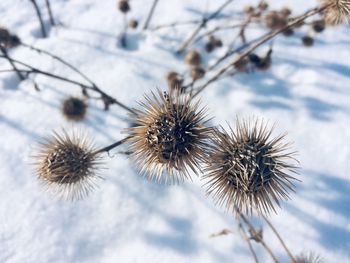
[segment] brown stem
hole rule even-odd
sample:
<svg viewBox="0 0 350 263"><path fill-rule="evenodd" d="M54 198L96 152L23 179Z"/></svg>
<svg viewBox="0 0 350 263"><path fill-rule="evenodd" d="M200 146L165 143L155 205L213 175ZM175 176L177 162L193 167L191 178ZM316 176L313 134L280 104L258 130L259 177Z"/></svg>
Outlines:
<svg viewBox="0 0 350 263"><path fill-rule="evenodd" d="M47 7L50 20L51 25L54 26L55 26L55 22L53 16L52 10L51 7L50 0L44 0L46 1L46 5Z"/></svg>
<svg viewBox="0 0 350 263"><path fill-rule="evenodd" d="M258 232L252 224L245 216L244 214L240 212L238 208L235 208L236 211L240 218L242 218L243 222L247 225L250 231L254 236L258 234ZM278 263L279 262L276 257L273 253L271 249L266 243L263 239L262 237L259 241L259 242L264 248L271 257L274 263Z"/></svg>
<svg viewBox="0 0 350 263"><path fill-rule="evenodd" d="M269 220L263 215L262 216L266 223L267 223L274 233L279 240L282 245L290 258L292 261L292 262L296 263L297 262L296 260L286 245L281 237L278 232Z"/></svg>
<svg viewBox="0 0 350 263"><path fill-rule="evenodd" d="M251 45L248 49L223 68L216 74L205 83L201 86L198 88L197 92L192 96L196 96L206 88L210 84L218 79L232 67L237 63L246 57L253 51L258 47L265 43L279 34L301 22L307 18L321 12L329 6L327 5L328 6L318 7L313 9L307 12L303 15L297 18L291 22L286 26L280 29L271 32L263 36L259 41L255 42L255 44Z"/></svg>
<svg viewBox="0 0 350 263"><path fill-rule="evenodd" d="M107 154L110 150L119 146L126 142L127 140L131 138L131 136L129 136L125 138L110 145L106 147L100 149L94 152L93 154L98 154L103 152L107 152Z"/></svg>
<svg viewBox="0 0 350 263"><path fill-rule="evenodd" d="M40 23L42 34L42 35L45 39L47 36L47 35L44 25L40 10L36 2L36 0L30 0L33 5L37 15L38 19Z"/></svg>
<svg viewBox="0 0 350 263"><path fill-rule="evenodd" d="M156 6L158 2L158 0L154 0L151 8L145 23L143 27L143 30L146 30L148 28L149 24L154 12Z"/></svg>
<svg viewBox="0 0 350 263"><path fill-rule="evenodd" d="M179 26L189 25L194 24L198 24L202 22L202 20L191 20L187 21L183 21L175 22L169 24L159 25L154 27L149 30L154 31L165 28L169 28Z"/></svg>
<svg viewBox="0 0 350 263"><path fill-rule="evenodd" d="M250 251L253 257L255 262L258 263L259 263L258 259L253 247L244 227L241 222L239 222L239 226L240 232L243 238L247 243Z"/></svg>
<svg viewBox="0 0 350 263"><path fill-rule="evenodd" d="M30 69L28 70L17 70L20 72L28 74L26 75L33 74L40 74L53 78L70 83L76 85L80 87L84 90L84 89L88 89L96 92L100 94L101 96L102 101L108 106L108 105L115 104L136 116L136 112L134 111L133 110L109 95L96 86L89 86L80 82L73 80L57 75L44 71L41 70L31 66L25 63L11 58L12 61L28 68ZM3 56L0 55L0 57L5 57ZM5 71L0 71L3 72Z"/></svg>
<svg viewBox="0 0 350 263"><path fill-rule="evenodd" d="M187 47L192 43L192 41L195 37L201 30L203 28L206 26L207 22L213 19L218 15L219 15L222 10L229 4L235 0L228 0L222 5L213 13L208 17L204 17L202 21L190 36L180 47L177 52L178 53L180 54L184 52Z"/></svg>
<svg viewBox="0 0 350 263"><path fill-rule="evenodd" d="M21 81L25 79L25 78L18 69L11 58L9 57L6 49L0 45L0 49L3 54L3 57L7 59L13 69L13 71L15 71L18 77Z"/></svg>

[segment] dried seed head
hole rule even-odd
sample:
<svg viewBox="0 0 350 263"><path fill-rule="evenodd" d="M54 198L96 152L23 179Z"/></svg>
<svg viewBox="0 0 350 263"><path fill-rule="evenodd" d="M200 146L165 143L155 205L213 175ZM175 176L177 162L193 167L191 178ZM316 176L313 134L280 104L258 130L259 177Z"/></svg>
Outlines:
<svg viewBox="0 0 350 263"><path fill-rule="evenodd" d="M222 47L223 44L221 39L220 39L215 36L211 35L209 38L209 42L212 43L213 46L216 47Z"/></svg>
<svg viewBox="0 0 350 263"><path fill-rule="evenodd" d="M308 47L313 46L314 42L314 38L310 36L307 35L302 37L302 42L304 46Z"/></svg>
<svg viewBox="0 0 350 263"><path fill-rule="evenodd" d="M348 0L319 0L322 6L329 6L324 10L323 14L325 21L327 25L336 25L350 22L350 1Z"/></svg>
<svg viewBox="0 0 350 263"><path fill-rule="evenodd" d="M182 88L183 81L184 81L182 77L176 72L170 71L172 72L168 72L166 76L167 83L170 91L174 90L183 91Z"/></svg>
<svg viewBox="0 0 350 263"><path fill-rule="evenodd" d="M235 69L240 72L248 72L248 66L249 60L246 58L242 58L244 59L241 59L234 64Z"/></svg>
<svg viewBox="0 0 350 263"><path fill-rule="evenodd" d="M130 11L130 5L128 0L120 0L118 3L118 8L122 13L126 13Z"/></svg>
<svg viewBox="0 0 350 263"><path fill-rule="evenodd" d="M193 80L197 80L203 78L205 74L205 70L204 68L200 66L196 66L191 69L191 77Z"/></svg>
<svg viewBox="0 0 350 263"><path fill-rule="evenodd" d="M284 17L289 17L292 13L291 9L287 7L283 7L280 11L280 14Z"/></svg>
<svg viewBox="0 0 350 263"><path fill-rule="evenodd" d="M321 263L322 261L320 257L316 254L311 252L312 253L304 254L304 253L300 255L296 258L296 263Z"/></svg>
<svg viewBox="0 0 350 263"><path fill-rule="evenodd" d="M312 29L317 33L321 33L322 32L325 30L326 24L324 20L323 19L319 20L313 21L312 25Z"/></svg>
<svg viewBox="0 0 350 263"><path fill-rule="evenodd" d="M0 45L5 48L12 48L17 46L20 45L21 42L18 36L10 34L10 33L6 28L0 27Z"/></svg>
<svg viewBox="0 0 350 263"><path fill-rule="evenodd" d="M213 43L209 41L209 42L206 43L204 49L205 47L205 51L209 53L211 53L215 48L214 44Z"/></svg>
<svg viewBox="0 0 350 263"><path fill-rule="evenodd" d="M67 120L78 121L80 121L84 119L86 115L87 109L87 105L83 99L73 97L69 97L63 101L62 112L64 116L65 116Z"/></svg>
<svg viewBox="0 0 350 263"><path fill-rule="evenodd" d="M129 27L133 29L136 29L138 26L138 21L134 19L131 19L129 22Z"/></svg>
<svg viewBox="0 0 350 263"><path fill-rule="evenodd" d="M287 22L287 18L280 13L276 11L270 11L265 17L265 19L264 19L266 27L271 28L269 29L275 30L280 29L286 26L288 21Z"/></svg>
<svg viewBox="0 0 350 263"><path fill-rule="evenodd" d="M294 30L291 28L287 28L287 29L283 31L283 35L287 37L292 36L294 34Z"/></svg>
<svg viewBox="0 0 350 263"><path fill-rule="evenodd" d="M244 5L244 12L247 14L251 14L255 11L254 7L250 5L246 5L245 7Z"/></svg>
<svg viewBox="0 0 350 263"><path fill-rule="evenodd" d="M201 63L201 56L199 52L195 50L191 50L186 54L185 58L185 61L188 65L193 66L199 66Z"/></svg>
<svg viewBox="0 0 350 263"><path fill-rule="evenodd" d="M272 210L275 211L275 204L279 205L279 199L288 199L288 190L294 191L294 186L292 182L295 178L288 174L288 172L296 172L296 166L287 163L288 159L293 159L293 154L285 151L288 149L288 144L283 143L284 136L280 136L275 138L271 138L272 129L268 128L262 121L255 121L254 123L247 121L237 121L237 126L235 131L231 130L231 134L223 130L216 130L212 139L212 143L207 160L204 177L207 181L206 185L208 194L213 195L219 205L224 204L228 210L233 210L237 209L243 213L250 215L254 210L259 214L264 213L268 213Z"/></svg>
<svg viewBox="0 0 350 263"><path fill-rule="evenodd" d="M264 11L268 9L269 6L267 2L265 1L261 2L260 2L258 6L260 10Z"/></svg>
<svg viewBox="0 0 350 263"><path fill-rule="evenodd" d="M45 139L45 141L40 144L37 155L34 156L37 175L40 181L45 185L47 189L60 198L71 200L81 199L87 195L96 185L96 179L100 178L96 173L99 167L100 161L100 155L93 153L95 152L91 144L84 137L76 135L69 136L65 131L63 134L54 133L54 135Z"/></svg>
<svg viewBox="0 0 350 263"><path fill-rule="evenodd" d="M128 129L128 132L131 137L130 141L130 149L132 156L142 172L151 180L156 180L157 182L174 183L189 178L189 169L196 173L200 163L203 159L204 154L207 143L209 128L205 127L205 120L204 110L199 108L199 103L193 104L189 97L181 96L174 96L158 91L157 94L152 93L151 97L145 96L145 102L140 103L143 109L137 111L137 115L133 117L136 126Z"/></svg>

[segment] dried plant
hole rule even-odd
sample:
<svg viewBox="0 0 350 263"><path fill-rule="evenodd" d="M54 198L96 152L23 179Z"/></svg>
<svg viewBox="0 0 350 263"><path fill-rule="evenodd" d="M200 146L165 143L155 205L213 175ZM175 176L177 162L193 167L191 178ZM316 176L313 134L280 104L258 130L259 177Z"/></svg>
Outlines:
<svg viewBox="0 0 350 263"><path fill-rule="evenodd" d="M190 177L189 170L197 173L199 164L203 159L205 149L207 145L207 141L209 128L205 126L205 117L204 109L199 107L199 103L193 103L189 97L177 96L176 95L158 92L145 97L145 101L140 103L142 108L136 111L137 115L133 117L133 122L135 126L128 129L128 133L130 137L130 149L133 158L142 172L150 179L159 182L165 181L171 183L182 181ZM166 171L167 176L163 175Z"/></svg>
<svg viewBox="0 0 350 263"><path fill-rule="evenodd" d="M86 102L82 99L75 97L69 97L63 101L62 110L63 115L65 116L67 120L78 121L80 121L84 119L86 115L87 110L87 106Z"/></svg>
<svg viewBox="0 0 350 263"><path fill-rule="evenodd" d="M193 66L199 66L201 64L202 60L201 55L198 51L194 50L190 50L186 55L185 57L185 61L188 65Z"/></svg>
<svg viewBox="0 0 350 263"><path fill-rule="evenodd" d="M208 194L213 195L218 204L225 204L228 209L233 210L236 208L246 214L252 214L253 210L259 213L269 213L271 210L276 211L274 205L279 205L279 199L288 199L288 191L294 191L293 181L296 179L288 173L296 173L296 166L288 163L287 160L293 159L293 153L287 152L289 144L284 143L284 135L273 138L271 137L272 131L263 121L256 121L253 123L249 121L241 121L237 120L235 132L230 128L230 134L223 130L215 130L212 140L212 145L207 160L204 177L207 181L206 185Z"/></svg>
<svg viewBox="0 0 350 263"><path fill-rule="evenodd" d="M94 150L93 146L84 136L76 134L70 135L64 130L62 134L55 133L40 143L37 154L34 157L37 175L40 181L46 186L47 190L60 198L71 200L76 200L84 197L96 186L96 179L101 178L97 173L101 163L100 153Z"/></svg>
<svg viewBox="0 0 350 263"><path fill-rule="evenodd" d="M131 19L128 24L130 28L135 29L138 27L138 21L135 19Z"/></svg>
<svg viewBox="0 0 350 263"><path fill-rule="evenodd" d="M336 25L348 22L350 21L350 0L319 0L322 5L327 6L328 6L325 10L323 14L324 16L325 22L330 25Z"/></svg>
<svg viewBox="0 0 350 263"><path fill-rule="evenodd" d="M170 72L168 72L166 76L167 83L170 91L177 90L182 91L183 78L182 77L179 73L172 71Z"/></svg>
<svg viewBox="0 0 350 263"><path fill-rule="evenodd" d="M296 261L296 263L321 263L322 261L319 255L311 252L307 254L302 253L301 255L297 256Z"/></svg>
<svg viewBox="0 0 350 263"><path fill-rule="evenodd" d="M125 14L126 13L130 11L130 5L128 0L120 0L118 3L118 7L119 11Z"/></svg>

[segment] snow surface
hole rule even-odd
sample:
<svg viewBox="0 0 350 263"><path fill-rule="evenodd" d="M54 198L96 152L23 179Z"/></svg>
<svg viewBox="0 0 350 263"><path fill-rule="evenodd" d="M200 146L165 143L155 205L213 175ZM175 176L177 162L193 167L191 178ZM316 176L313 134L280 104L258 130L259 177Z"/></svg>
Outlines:
<svg viewBox="0 0 350 263"><path fill-rule="evenodd" d="M0 262L253 262L246 244L240 237L233 216L214 206L211 199L206 197L200 179L177 186L159 186L142 178L127 158L117 153L106 161L107 170L101 172L106 179L100 182L99 187L85 200L73 203L53 199L44 192L33 171L31 157L37 140L46 135L53 129L78 127L92 135L97 145L103 146L122 138L121 130L128 125L126 112L115 106L105 113L100 102L90 100L88 118L80 125L67 123L60 113L60 104L65 95L80 95L80 88L37 75L35 79L43 91L35 92L31 81L19 82L15 74L0 74L0 162ZM322 256L325 262L350 262L350 181L349 177L350 103L350 28L345 26L330 29L318 36L313 48L303 48L298 38L277 38L274 46L273 67L269 72L225 78L211 85L201 96L216 124L234 121L236 116L259 116L277 123L276 133L288 132L288 138L294 142L294 148L298 150L302 168L296 194L292 195L292 201L282 203L282 207L271 219L293 253L314 251ZM30 2L22 0L1 0L0 5L0 23L19 35L24 41L57 54L74 64L106 91L130 106L136 106L136 101L152 89L167 87L163 76L170 70L184 71L186 67L173 52L183 38L193 30L193 26L162 30L155 33L130 33L133 50L124 50L116 47L116 36L122 28L122 16L115 10L116 2L111 0L51 0L55 16L69 28L51 28L49 38L40 38L40 28ZM161 0L151 24L157 25L180 20L197 19L205 12L214 9L224 1L185 0ZM9 52L12 56L49 71L74 79L81 80L75 73L51 59L21 47ZM132 0L131 18L144 19L152 2L151 0ZM301 0L288 1L274 0L273 5L280 7L288 3L297 14L314 6L317 2ZM282 248L270 230L265 225L264 236L283 263L288 261ZM251 1L236 0L224 13L240 12L244 4ZM234 234L210 239L210 235L225 228L231 229ZM266 253L256 246L261 262L271 262ZM208 64L225 51L221 50L209 56ZM221 36L227 44L233 36L227 33ZM0 61L1 69L10 68L6 62ZM43 8L45 1L37 0ZM261 31L252 30L250 36Z"/></svg>

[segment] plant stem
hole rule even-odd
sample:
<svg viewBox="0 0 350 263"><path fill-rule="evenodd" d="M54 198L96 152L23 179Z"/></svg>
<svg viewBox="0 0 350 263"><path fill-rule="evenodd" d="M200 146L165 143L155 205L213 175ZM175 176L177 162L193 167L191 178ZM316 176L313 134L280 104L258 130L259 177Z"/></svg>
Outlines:
<svg viewBox="0 0 350 263"><path fill-rule="evenodd" d="M274 233L279 240L282 245L290 258L292 261L292 262L296 263L297 262L296 260L286 245L281 237L278 232L269 220L263 215L262 216L266 223L267 223Z"/></svg>
<svg viewBox="0 0 350 263"><path fill-rule="evenodd" d="M247 243L250 251L253 257L255 262L258 263L259 263L257 256L254 250L250 240L246 233L246 232L241 222L239 222L239 226L240 232L243 238Z"/></svg>
<svg viewBox="0 0 350 263"><path fill-rule="evenodd" d="M279 34L301 22L307 18L314 15L319 13L328 7L330 5L326 5L328 6L318 7L313 9L307 12L303 15L297 18L291 22L286 26L280 29L271 32L263 36L261 39L251 46L244 52L227 65L224 67L216 74L205 83L201 86L199 87L197 91L193 96L194 97L196 96L206 88L210 84L218 79L232 67L246 57L253 51L258 47L265 43Z"/></svg>
<svg viewBox="0 0 350 263"><path fill-rule="evenodd" d="M3 54L3 57L7 59L13 69L13 71L15 71L18 77L21 81L25 79L25 78L18 69L11 58L8 56L7 51L5 48L0 45L0 49Z"/></svg>
<svg viewBox="0 0 350 263"><path fill-rule="evenodd" d="M55 26L55 22L53 16L52 10L51 7L50 0L44 0L46 1L46 5L47 7L50 20L51 25L54 26Z"/></svg>
<svg viewBox="0 0 350 263"><path fill-rule="evenodd" d="M132 137L129 136L125 138L110 145L106 147L100 149L94 152L94 154L98 154L103 152L107 152L107 153L112 149L117 147L123 144L129 139Z"/></svg>
<svg viewBox="0 0 350 263"><path fill-rule="evenodd" d="M177 53L181 54L182 53L183 53L188 46L192 43L192 41L195 37L201 30L203 28L206 26L207 22L213 19L218 15L219 15L222 10L229 4L235 0L228 0L222 5L213 13L208 17L204 17L202 21L190 36L181 46L178 50Z"/></svg>
<svg viewBox="0 0 350 263"><path fill-rule="evenodd" d="M30 0L30 1L33 5L37 15L38 19L40 23L42 35L45 39L47 36L47 35L44 25L41 13L39 8L36 2L36 0Z"/></svg>
<svg viewBox="0 0 350 263"><path fill-rule="evenodd" d="M156 6L158 2L158 0L154 0L151 8L145 23L143 27L143 30L146 30L148 28L149 24L154 12Z"/></svg>

